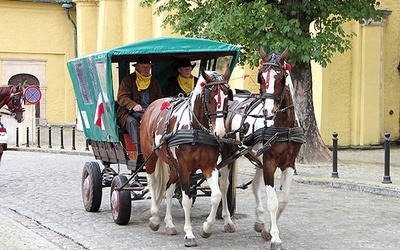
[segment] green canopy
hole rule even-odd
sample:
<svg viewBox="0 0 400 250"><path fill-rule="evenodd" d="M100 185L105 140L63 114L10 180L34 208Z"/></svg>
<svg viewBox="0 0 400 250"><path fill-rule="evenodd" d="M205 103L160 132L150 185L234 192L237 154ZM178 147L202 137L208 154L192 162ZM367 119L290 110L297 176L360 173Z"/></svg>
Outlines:
<svg viewBox="0 0 400 250"><path fill-rule="evenodd" d="M116 119L112 67L113 63L118 66L118 76L114 76L120 80L125 76L129 74L129 64L136 61L139 56L144 55L148 56L154 64L152 68L152 73L160 83L162 89L165 90L167 79L175 73L172 68L175 61L179 58L185 57L191 60L200 62L200 68L205 69L215 70L217 58L229 58L230 67L232 72L237 62L239 56L240 48L234 45L205 39L191 38L153 38L99 52L70 60L67 65L73 84L78 106L83 123L85 136L90 140L115 142L119 142L118 129Z"/></svg>

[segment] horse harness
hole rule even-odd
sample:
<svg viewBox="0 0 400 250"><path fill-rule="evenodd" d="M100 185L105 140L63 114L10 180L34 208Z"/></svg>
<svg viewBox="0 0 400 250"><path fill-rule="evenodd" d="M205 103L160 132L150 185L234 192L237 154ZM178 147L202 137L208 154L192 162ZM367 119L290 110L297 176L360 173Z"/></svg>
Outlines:
<svg viewBox="0 0 400 250"><path fill-rule="evenodd" d="M302 144L306 142L303 128L298 126L292 127L278 127L272 126L268 127L265 119L265 126L254 131L254 126L253 128L253 132L246 136L244 136L244 123L247 117L251 116L257 118L264 118L264 115L251 115L250 112L254 110L265 98L277 98L276 95L270 94L254 94L251 93L247 94L240 94L235 96L243 97L247 97L247 100L253 99L245 106L243 113L234 111L230 111L227 119L232 119L233 115L236 114L242 115L241 123L238 129L232 131L226 134L229 135L239 133L239 137L242 144L238 153L229 157L218 165L221 167L228 164L243 155L246 155L252 148L255 144L262 142L263 146L255 153L257 157L261 155L272 146L276 142L289 142L300 143ZM277 110L276 113L285 111L290 108L294 107L292 104L282 109ZM237 100L232 109L235 110L240 104ZM283 99L283 95L279 95L280 103ZM254 164L258 167L261 167L260 164Z"/></svg>
<svg viewBox="0 0 400 250"><path fill-rule="evenodd" d="M23 113L24 109L21 105L21 102L22 92L19 92L13 93L15 87L13 85L10 89L9 100L7 103L8 108L11 113L14 113L19 111Z"/></svg>
<svg viewBox="0 0 400 250"><path fill-rule="evenodd" d="M222 142L229 142L232 140L226 139L221 139L214 135L211 130L202 125L194 113L191 106L190 97L186 97L179 95L170 101L167 108L168 112L166 117L166 121L164 125L162 137L162 142L156 146L155 140L153 144L153 152L162 146L165 146L167 150L167 157L174 166L176 166L171 156L170 147L178 146L184 144L194 145L199 143L216 147L220 146ZM213 88L218 88L218 105L221 105L219 96L220 88L224 88L227 81L217 81L215 82L205 83L202 89L201 95L201 99L205 109L205 114L209 122L209 127L212 127L210 120L211 116L216 118L225 117L228 111L220 111L212 112L208 111L206 103L209 102L209 92ZM170 124L170 119L174 111L180 105L185 105L183 108L188 110L189 115L192 119L191 120L189 129L179 129L179 124L183 116L180 116L174 130L168 133L168 129ZM199 125L200 129L193 128L193 120Z"/></svg>

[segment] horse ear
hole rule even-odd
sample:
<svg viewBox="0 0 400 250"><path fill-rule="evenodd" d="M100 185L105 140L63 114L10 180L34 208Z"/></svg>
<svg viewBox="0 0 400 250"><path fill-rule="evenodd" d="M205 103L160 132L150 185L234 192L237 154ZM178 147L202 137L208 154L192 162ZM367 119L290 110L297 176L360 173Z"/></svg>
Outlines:
<svg viewBox="0 0 400 250"><path fill-rule="evenodd" d="M224 78L225 80L228 79L230 72L230 66L228 63L225 71L225 72L223 76L223 80Z"/></svg>
<svg viewBox="0 0 400 250"><path fill-rule="evenodd" d="M20 82L18 85L22 92L23 91L29 86L29 85L26 79L22 84Z"/></svg>
<svg viewBox="0 0 400 250"><path fill-rule="evenodd" d="M280 63L283 65L289 54L289 51L290 45L288 45L285 50L282 54L281 56Z"/></svg>
<svg viewBox="0 0 400 250"><path fill-rule="evenodd" d="M207 74L206 74L204 70L201 70L201 73L203 77L206 81L207 82L211 82L212 81L212 77L211 77Z"/></svg>
<svg viewBox="0 0 400 250"><path fill-rule="evenodd" d="M267 59L267 55L264 50L261 44L259 44L258 47L258 51L260 56L263 61L266 61Z"/></svg>

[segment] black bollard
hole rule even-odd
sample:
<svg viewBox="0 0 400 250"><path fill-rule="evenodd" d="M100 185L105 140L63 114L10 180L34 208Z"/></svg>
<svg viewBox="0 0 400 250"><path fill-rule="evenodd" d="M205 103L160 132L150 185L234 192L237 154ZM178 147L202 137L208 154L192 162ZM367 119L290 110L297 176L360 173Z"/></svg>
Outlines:
<svg viewBox="0 0 400 250"><path fill-rule="evenodd" d="M40 127L37 127L37 147L40 148L41 147L40 144L40 138L41 140L40 135Z"/></svg>
<svg viewBox="0 0 400 250"><path fill-rule="evenodd" d="M337 149L338 133L334 132L333 135L333 150L332 148L333 154L333 164L332 177L335 178L339 178L337 167Z"/></svg>
<svg viewBox="0 0 400 250"><path fill-rule="evenodd" d="M61 142L60 140L61 145L60 148L63 149L64 149L63 133L63 126L60 126L60 138Z"/></svg>
<svg viewBox="0 0 400 250"><path fill-rule="evenodd" d="M51 130L51 126L50 125L48 129L49 139L49 146L47 147L52 148L52 138L51 134L52 134Z"/></svg>
<svg viewBox="0 0 400 250"><path fill-rule="evenodd" d="M385 144L384 142L385 155L384 170L384 174L382 183L388 184L392 183L390 175L390 138L390 133L386 132L385 135Z"/></svg>
<svg viewBox="0 0 400 250"><path fill-rule="evenodd" d="M27 127L26 130L26 147L29 147L29 127Z"/></svg>
<svg viewBox="0 0 400 250"><path fill-rule="evenodd" d="M17 126L16 131L16 147L19 147L19 129Z"/></svg>
<svg viewBox="0 0 400 250"><path fill-rule="evenodd" d="M72 150L76 150L75 143L75 126L72 126Z"/></svg>
<svg viewBox="0 0 400 250"><path fill-rule="evenodd" d="M87 139L86 142L85 151L89 151L89 143Z"/></svg>

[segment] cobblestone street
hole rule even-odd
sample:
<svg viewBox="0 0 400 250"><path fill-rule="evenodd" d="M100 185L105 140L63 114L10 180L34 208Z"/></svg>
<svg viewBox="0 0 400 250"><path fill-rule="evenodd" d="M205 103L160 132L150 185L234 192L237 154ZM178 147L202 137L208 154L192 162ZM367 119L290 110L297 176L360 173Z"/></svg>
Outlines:
<svg viewBox="0 0 400 250"><path fill-rule="evenodd" d="M1 169L0 182L0 249L183 249L183 231L184 215L178 201L173 199L173 218L179 234L175 236L165 236L163 222L158 232L152 232L148 226L150 200L133 201L131 221L127 226L116 225L111 216L109 200L109 188L104 188L102 205L98 213L89 213L84 210L81 195L81 173L85 162L95 160L90 154L63 154L29 151L20 151L9 150L4 153ZM352 154L348 151L339 165L339 179L330 177L331 166L312 166L298 165L298 174L293 182L289 204L279 222L279 226L284 249L398 249L400 239L394 232L400 231L400 211L398 191L398 151L393 151L392 184L381 184L383 169L380 160L373 162L364 156L360 158L371 163L360 164L345 157ZM237 232L230 234L223 232L223 220L218 220L211 237L207 239L200 238L200 227L209 213L210 201L209 197L198 198L192 210L192 225L200 249L269 249L269 242L265 242L253 229L254 211L254 200L250 188L245 190L237 190L237 209L234 218ZM249 181L254 171L253 167L242 159L239 174L239 184ZM379 195L368 192L351 191L356 187L373 187L370 191L389 190L389 195ZM355 179L360 177L360 170L367 180L362 181ZM161 209L161 215L165 214L164 204ZM371 157L375 151L365 153ZM379 176L373 177L374 172ZM126 171L122 165L121 170Z"/></svg>

